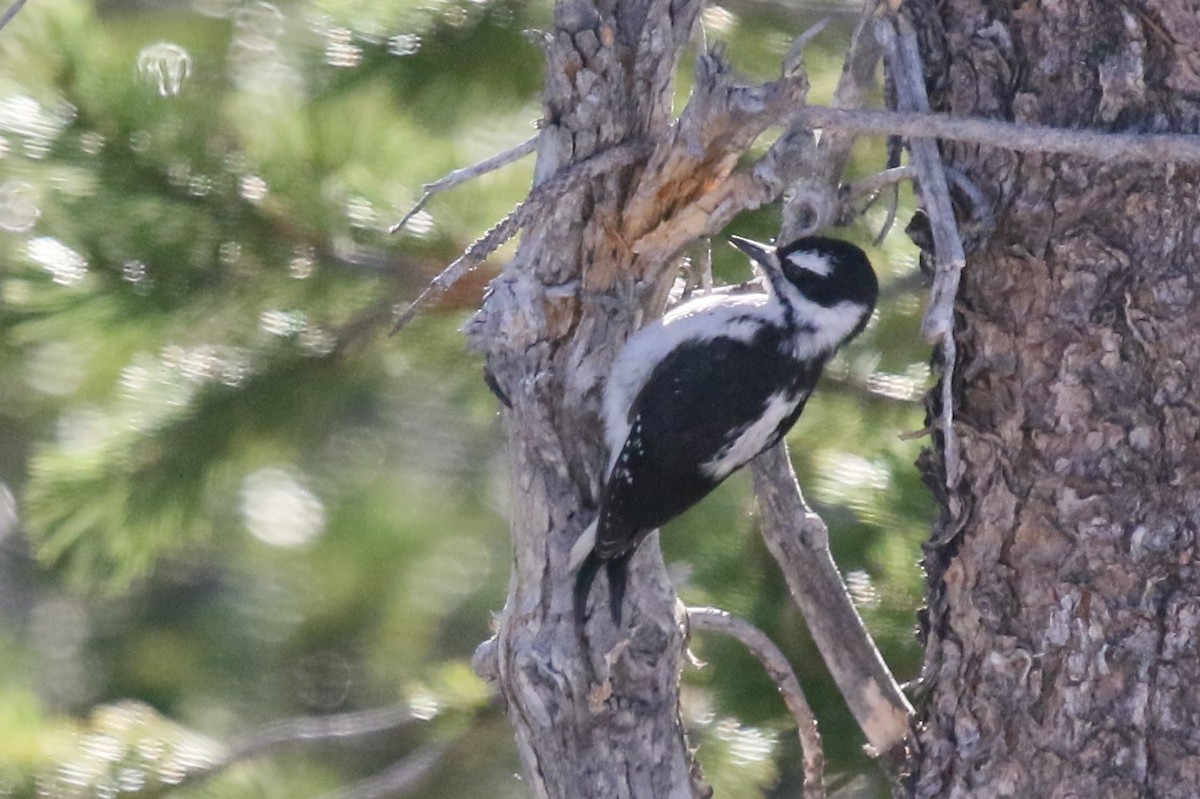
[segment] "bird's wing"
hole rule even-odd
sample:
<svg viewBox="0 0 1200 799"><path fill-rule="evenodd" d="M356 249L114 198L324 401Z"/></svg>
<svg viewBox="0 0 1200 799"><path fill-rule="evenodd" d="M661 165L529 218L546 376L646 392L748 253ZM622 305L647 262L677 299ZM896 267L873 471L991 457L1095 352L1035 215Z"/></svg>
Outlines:
<svg viewBox="0 0 1200 799"><path fill-rule="evenodd" d="M655 368L629 410L629 433L613 465L604 490L594 549L603 560L616 557L635 548L643 536L699 501L736 468L774 442L792 425L818 371L804 368L776 347L745 340L721 337L695 344L680 345ZM717 471L710 467L746 432L753 432L754 441L742 440L738 454ZM773 402L779 412L771 425L759 422ZM786 402L779 402L781 384L790 392Z"/></svg>

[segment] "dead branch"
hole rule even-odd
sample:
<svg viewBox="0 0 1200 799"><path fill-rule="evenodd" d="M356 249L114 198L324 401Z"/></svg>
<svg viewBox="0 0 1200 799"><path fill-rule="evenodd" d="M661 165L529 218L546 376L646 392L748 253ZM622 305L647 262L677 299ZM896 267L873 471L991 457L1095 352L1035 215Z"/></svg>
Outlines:
<svg viewBox="0 0 1200 799"><path fill-rule="evenodd" d="M397 222L388 228L388 232L394 234L406 225L417 213L421 211L433 196L508 165L536 151L539 135L535 135L520 144L510 149L482 160L473 165L456 169L437 180L423 185L423 195L413 207Z"/></svg>
<svg viewBox="0 0 1200 799"><path fill-rule="evenodd" d="M878 195L886 190L889 194L887 212L884 223L873 241L874 246L880 246L892 229L898 209L899 194L898 189L899 184L916 178L916 168L910 165L892 168L860 180L850 185L843 185L841 191L841 201L837 224L847 225L860 216L878 199ZM865 198L865 203L857 204Z"/></svg>
<svg viewBox="0 0 1200 799"><path fill-rule="evenodd" d="M946 484L950 489L958 482L960 464L956 435L953 423L953 374L957 356L953 330L954 304L966 257L955 217L946 176L936 141L929 138L912 138L909 145L918 174L922 201L931 223L934 242L935 274L929 305L922 323L922 332L927 341L940 343L942 359L940 428L943 436L942 449ZM895 14L890 21L881 20L876 29L878 38L885 51L899 106L904 109L928 114L929 106L915 33L903 15Z"/></svg>
<svg viewBox="0 0 1200 799"><path fill-rule="evenodd" d="M906 740L913 710L874 645L848 595L829 551L827 526L805 503L783 443L759 455L752 463L754 487L762 515L761 530L766 545L782 569L793 598L803 614L811 634L845 700L874 750L880 755L894 754Z"/></svg>
<svg viewBox="0 0 1200 799"><path fill-rule="evenodd" d="M616 146L564 169L557 175L533 188L528 197L502 220L467 248L465 252L442 271L397 317L392 329L393 334L408 324L421 309L440 298L460 279L524 227L569 193L600 175L629 165L645 157L650 151L650 146L640 141Z"/></svg>
<svg viewBox="0 0 1200 799"><path fill-rule="evenodd" d="M971 216L969 221L964 224L964 228L973 227L984 236L989 236L996 229L996 222L992 204L983 194L980 188L962 172L943 163L943 170L946 176L971 204Z"/></svg>
<svg viewBox="0 0 1200 799"><path fill-rule="evenodd" d="M720 609L708 607L688 607L687 612L690 630L694 632L716 632L737 639L759 660L776 686L796 723L803 754L805 779L804 796L808 799L822 799L825 795L823 783L824 765L823 748L816 720L793 670L781 650L766 634L753 625Z"/></svg>
<svg viewBox="0 0 1200 799"><path fill-rule="evenodd" d="M918 176L923 204L930 218L934 240L937 268L929 307L922 325L922 333L928 341L944 343L949 336L953 321L953 303L965 257L954 214L947 181L936 142L932 138L919 137L910 139L910 148ZM895 16L893 26L882 20L876 29L878 38L885 50L890 73L895 85L898 105L904 110L929 113L929 105L925 92L919 52L911 27L903 17Z"/></svg>
<svg viewBox="0 0 1200 799"><path fill-rule="evenodd" d="M952 116L948 114L916 111L848 108L808 105L798 112L805 124L814 128L863 135L922 137L976 144L1021 152L1035 152L1077 156L1104 161L1158 163L1200 163L1200 136L1189 134L1108 132L1009 122L1002 120Z"/></svg>
<svg viewBox="0 0 1200 799"><path fill-rule="evenodd" d="M861 179L845 187L843 193L848 201L856 200L873 195L903 182L914 180L917 176L917 170L912 164L889 169Z"/></svg>
<svg viewBox="0 0 1200 799"><path fill-rule="evenodd" d="M16 15L22 8L26 4L27 0L15 0L4 12L0 17L0 29L3 29Z"/></svg>

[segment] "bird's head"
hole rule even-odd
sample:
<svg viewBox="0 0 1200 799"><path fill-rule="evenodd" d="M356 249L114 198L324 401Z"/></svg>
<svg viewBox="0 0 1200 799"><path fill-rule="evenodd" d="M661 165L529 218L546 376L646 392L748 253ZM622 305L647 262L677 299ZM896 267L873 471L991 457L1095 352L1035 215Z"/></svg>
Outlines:
<svg viewBox="0 0 1200 799"><path fill-rule="evenodd" d="M803 237L779 247L732 235L730 242L747 254L765 273L776 297L803 315L808 302L824 310L843 309L855 318L847 338L859 333L869 318L878 297L878 280L865 252L857 246L839 239L815 236Z"/></svg>

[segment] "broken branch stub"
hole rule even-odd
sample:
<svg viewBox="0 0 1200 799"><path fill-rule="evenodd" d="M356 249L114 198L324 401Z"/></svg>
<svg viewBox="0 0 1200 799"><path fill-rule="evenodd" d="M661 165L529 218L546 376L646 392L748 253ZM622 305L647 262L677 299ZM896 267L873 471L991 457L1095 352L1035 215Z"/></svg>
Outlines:
<svg viewBox="0 0 1200 799"><path fill-rule="evenodd" d="M809 81L800 69L761 86L737 86L731 67L719 47L698 58L693 92L686 108L653 154L623 215L624 232L634 251L646 258L663 259L705 232L709 216L722 204L714 202L713 191L725 187L738 159L770 125L780 123L804 103ZM671 249L662 245L670 241Z"/></svg>

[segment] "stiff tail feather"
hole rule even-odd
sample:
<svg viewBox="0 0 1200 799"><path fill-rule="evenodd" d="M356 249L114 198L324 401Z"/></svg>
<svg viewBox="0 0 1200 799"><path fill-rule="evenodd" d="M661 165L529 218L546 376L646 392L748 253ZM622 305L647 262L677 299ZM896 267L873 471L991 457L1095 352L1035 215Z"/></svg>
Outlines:
<svg viewBox="0 0 1200 799"><path fill-rule="evenodd" d="M598 521L592 523L580 536L572 548L568 565L568 570L578 569L574 589L574 613L577 624L581 626L585 623L587 604L593 584L601 566L605 566L609 584L609 606L614 625L620 627L623 601L626 591L629 564L633 551L608 559L603 558L594 550Z"/></svg>
<svg viewBox="0 0 1200 799"><path fill-rule="evenodd" d="M609 583L609 601L610 611L614 626L619 628L621 624L623 599L625 595L629 568L629 562L633 553L629 552L607 561L605 565Z"/></svg>
<svg viewBox="0 0 1200 799"><path fill-rule="evenodd" d="M577 626L581 628L585 625L587 604L593 584L603 562L597 554L593 551L588 553L579 568L574 587L574 613Z"/></svg>
<svg viewBox="0 0 1200 799"><path fill-rule="evenodd" d="M587 613L587 603L597 575L603 564L609 581L609 608L614 626L621 626L623 600L626 592L629 564L632 553L625 554L606 561L601 559L595 552L590 552L583 561L576 577L573 596L575 621L581 627L586 623Z"/></svg>

